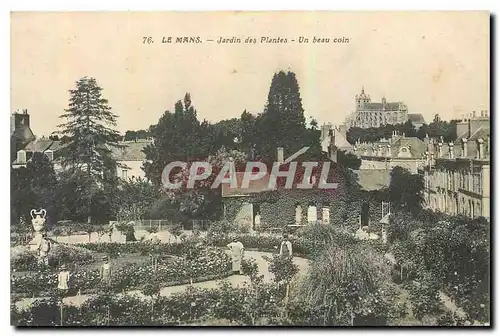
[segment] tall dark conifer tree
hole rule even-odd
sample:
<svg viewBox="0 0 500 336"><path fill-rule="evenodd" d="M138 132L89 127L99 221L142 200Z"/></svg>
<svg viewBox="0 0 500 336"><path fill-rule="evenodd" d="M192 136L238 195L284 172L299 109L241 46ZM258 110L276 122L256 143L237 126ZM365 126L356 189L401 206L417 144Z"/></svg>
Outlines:
<svg viewBox="0 0 500 336"><path fill-rule="evenodd" d="M286 155L294 153L305 145L304 137L306 132L305 117L301 99L299 86L295 74L291 72L280 71L273 76L264 112L260 115L257 122L258 136L261 141L258 142L258 149L259 153L263 158L274 159L276 155L276 147L284 147Z"/></svg>
<svg viewBox="0 0 500 336"><path fill-rule="evenodd" d="M112 158L111 149L121 147L119 143L120 135L115 129L117 116L112 111L107 100L102 97L101 89L94 78L84 77L76 82L76 88L70 91L69 108L59 117L67 121L59 126L58 134L62 136L62 143L61 157L63 166L70 169L83 170L86 174L86 182L90 188L90 195L86 195L88 199L88 222L91 222L91 211L93 195L110 186L116 177L116 161Z"/></svg>

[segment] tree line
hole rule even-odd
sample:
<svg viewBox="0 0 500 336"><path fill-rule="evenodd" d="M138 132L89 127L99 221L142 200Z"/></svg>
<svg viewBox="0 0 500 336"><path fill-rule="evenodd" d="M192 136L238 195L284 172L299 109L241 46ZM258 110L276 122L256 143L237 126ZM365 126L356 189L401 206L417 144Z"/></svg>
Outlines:
<svg viewBox="0 0 500 336"><path fill-rule="evenodd" d="M324 160L328 157L321 151L319 126L315 120L306 125L299 86L294 72L278 71L272 78L266 103L262 112L255 115L243 110L240 117L213 123L200 119L189 92L175 104L173 110L166 110L156 123L147 130L129 131L123 136L116 131L117 119L95 78L84 77L77 81L74 89L69 90L70 97L68 107L60 117L63 121L50 138L61 141L62 148L57 152L56 160L61 167L56 173L53 163L42 153L35 153L26 168L11 169L12 220L15 224L21 218L29 222L29 209L46 207L52 224L61 219L69 219L91 223L119 218L137 219L141 217L159 217L174 214L193 218L211 218L220 215L220 190L211 191L203 190L172 195L162 191L161 174L166 164L173 161L220 160L235 155L244 160L276 161L277 147L284 147L285 157L294 153L305 146L311 147L303 156L304 160ZM120 165L112 156L113 148L123 148L122 140L133 140L151 137L155 140L144 149L146 157L143 167L147 180L123 182L118 179L115 172ZM346 165L359 166L359 160L345 153L339 153L339 160Z"/></svg>
<svg viewBox="0 0 500 336"><path fill-rule="evenodd" d="M438 114L436 114L432 122L428 124L423 124L417 131L410 119L404 123L393 125L389 124L378 127L365 128L351 127L347 132L347 141L354 145L357 141L362 142L375 142L385 138L387 139L391 138L392 134L396 132L401 135L403 134L407 137L416 137L422 140L427 137L437 139L443 139L444 142L451 142L457 140L457 135L456 126L457 120L445 121L440 118Z"/></svg>

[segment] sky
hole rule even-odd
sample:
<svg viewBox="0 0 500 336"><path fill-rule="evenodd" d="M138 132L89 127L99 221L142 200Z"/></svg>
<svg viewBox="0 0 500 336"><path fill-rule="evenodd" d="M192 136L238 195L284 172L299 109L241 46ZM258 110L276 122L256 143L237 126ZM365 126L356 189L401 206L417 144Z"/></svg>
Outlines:
<svg viewBox="0 0 500 336"><path fill-rule="evenodd" d="M31 128L37 136L48 135L62 122L58 117L68 105L69 91L82 76L95 77L118 119L118 131L144 129L157 122L165 110L172 110L175 102L189 92L199 117L213 122L241 116L243 109L255 114L263 111L273 74L280 70L296 72L306 116L322 122L341 123L354 109L354 98L363 88L377 102L385 95L388 101L404 101L410 113L422 113L427 122L436 114L448 120L476 110L489 109L490 81L489 12L214 12L210 13L154 12L31 12L13 12L11 16L11 113L18 109L27 109L31 117ZM235 36L244 40L249 37L287 38L288 43L224 44L215 43L220 37L229 38ZM163 37L198 36L205 42L198 44L160 43ZM348 38L350 43L297 43L300 37ZM153 44L143 44L143 37L153 37Z"/></svg>

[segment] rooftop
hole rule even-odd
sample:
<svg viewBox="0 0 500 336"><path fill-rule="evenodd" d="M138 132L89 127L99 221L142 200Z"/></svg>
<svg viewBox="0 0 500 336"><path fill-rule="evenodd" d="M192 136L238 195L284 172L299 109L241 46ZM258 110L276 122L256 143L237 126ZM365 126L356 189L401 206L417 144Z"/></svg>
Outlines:
<svg viewBox="0 0 500 336"><path fill-rule="evenodd" d="M121 142L120 144L124 146L123 148L112 148L112 154L114 159L118 161L143 161L146 159L146 155L143 150L150 144L153 142L149 140L139 140L137 141L131 141Z"/></svg>

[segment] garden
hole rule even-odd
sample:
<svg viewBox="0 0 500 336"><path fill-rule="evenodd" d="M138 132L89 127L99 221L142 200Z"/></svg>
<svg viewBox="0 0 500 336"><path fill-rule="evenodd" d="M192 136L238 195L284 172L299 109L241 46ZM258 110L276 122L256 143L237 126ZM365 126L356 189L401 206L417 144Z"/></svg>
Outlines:
<svg viewBox="0 0 500 336"><path fill-rule="evenodd" d="M159 278L163 287L223 278L230 274L230 259L223 249L212 247L206 247L190 242L171 244L154 244L146 242L124 244L110 243L96 243L84 244L79 246L56 244L49 254L49 262L47 266L38 265L34 253L25 247L19 246L11 248L11 290L13 299L27 297L41 297L49 295L55 290L57 283L58 267L63 264L68 266L71 275L68 295L96 293L101 290L100 285L99 268L102 256L109 256L113 269L113 275L108 290L115 292L122 292L135 289L143 289L150 279L152 274Z"/></svg>
<svg viewBox="0 0 500 336"><path fill-rule="evenodd" d="M205 235L195 235L174 243L152 243L145 240L128 243L89 243L70 246L60 245L52 250L47 268L37 268L34 257L27 251L12 253L13 274L11 282L13 300L29 297L37 297L28 309L12 308L12 324L20 326L64 325L71 326L111 325L303 325L318 326L455 325L471 325L474 321L489 322L487 315L480 316L477 309L475 315L459 316L444 306L438 291L457 287L461 294L451 296L469 312L468 299L473 304L483 298L470 284L485 279L477 276L466 283L470 287L465 287L456 280L444 286L442 280L446 274L442 264L435 266L444 272L441 279L433 269L421 269L417 263L419 250L402 244L416 238L398 236L398 216L392 220L391 244L385 245L370 241L360 241L348 233L331 226L317 224L301 229L290 237L295 258L302 257L310 260L309 272L301 272L292 258L283 258L276 254L283 237L269 234L225 233L213 228ZM235 237L244 244L245 249L272 253L273 257L262 257L268 261L268 271L273 275L271 283L263 281L262 271L253 260L244 260L242 267L248 280L236 286L224 280L231 275L230 260L224 251L225 245ZM65 305L62 322L60 311L60 299L55 291L57 275L57 260L69 265L72 273L71 294L92 294L79 306ZM115 269L110 285L102 286L99 279L98 264L102 255L108 255ZM162 288L187 283L185 290L167 295L159 295ZM221 280L214 288L204 288L196 284L209 280ZM386 257L386 253L394 253L396 261L394 266ZM456 279L462 279L467 269L457 269Z"/></svg>

